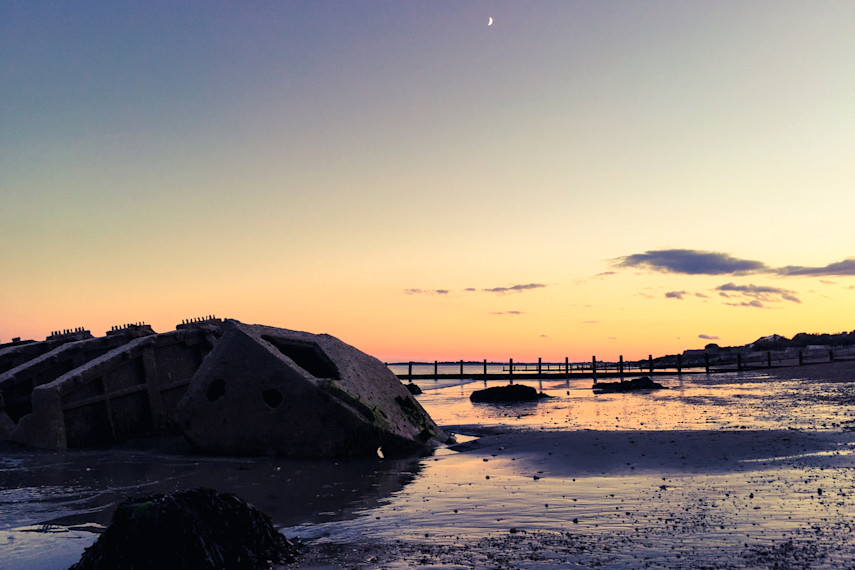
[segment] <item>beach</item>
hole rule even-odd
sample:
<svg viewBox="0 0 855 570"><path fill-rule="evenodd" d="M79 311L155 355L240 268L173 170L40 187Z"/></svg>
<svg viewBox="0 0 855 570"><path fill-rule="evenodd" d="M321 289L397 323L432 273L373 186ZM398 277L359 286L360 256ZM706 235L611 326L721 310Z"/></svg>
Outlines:
<svg viewBox="0 0 855 570"><path fill-rule="evenodd" d="M297 568L561 568L849 568L855 559L855 480L853 451L855 418L855 367L849 361L802 367L722 374L657 377L669 390L638 393L594 395L589 380L524 381L550 396L535 403L496 405L470 403L467 395L486 384L479 381L422 381L419 401L438 423L456 435L457 441L424 458L343 460L237 459L198 457L176 445L172 450L132 447L117 450L38 454L15 451L5 453L0 478L4 525L0 531L0 556L10 568L65 568L98 536L91 531L108 523L112 507L123 495L205 485L235 493L269 514L283 533L302 548Z"/></svg>

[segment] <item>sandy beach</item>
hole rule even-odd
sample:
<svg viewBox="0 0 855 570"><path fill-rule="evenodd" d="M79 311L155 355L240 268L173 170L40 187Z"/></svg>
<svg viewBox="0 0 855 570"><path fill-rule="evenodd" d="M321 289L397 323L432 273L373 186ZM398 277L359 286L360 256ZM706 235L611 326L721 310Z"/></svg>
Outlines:
<svg viewBox="0 0 855 570"><path fill-rule="evenodd" d="M855 488L853 363L837 363L789 369L661 378L670 389L651 393L593 395L589 380L557 381L531 384L553 397L531 404L497 406L470 403L467 396L483 382L424 382L420 402L437 421L457 435L458 443L438 449L433 456L398 460L305 461L265 458L246 460L200 458L178 448L170 452L134 449L69 454L5 455L0 482L5 524L0 532L0 555L9 568L65 568L96 536L87 526L105 525L116 500L132 491L161 491L201 484L236 493L270 514L286 536L302 546L297 568L529 568L552 567L607 568L850 568L855 560Z"/></svg>

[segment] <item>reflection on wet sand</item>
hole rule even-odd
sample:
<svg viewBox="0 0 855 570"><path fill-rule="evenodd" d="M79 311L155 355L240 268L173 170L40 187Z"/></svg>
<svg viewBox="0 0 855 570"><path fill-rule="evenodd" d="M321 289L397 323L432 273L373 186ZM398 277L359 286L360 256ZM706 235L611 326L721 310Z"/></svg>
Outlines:
<svg viewBox="0 0 855 570"><path fill-rule="evenodd" d="M277 525L286 526L352 518L358 512L375 507L414 479L420 467L418 458L380 460L376 458L331 460L311 459L206 457L183 452L165 453L152 450L122 449L88 451L40 452L5 446L0 458L0 557L5 565L15 560L23 567L63 568L76 561L84 547L97 537L91 531L107 525L118 502L132 495L162 493L194 487L206 487L235 494L270 515ZM40 553L49 543L55 552L54 566Z"/></svg>

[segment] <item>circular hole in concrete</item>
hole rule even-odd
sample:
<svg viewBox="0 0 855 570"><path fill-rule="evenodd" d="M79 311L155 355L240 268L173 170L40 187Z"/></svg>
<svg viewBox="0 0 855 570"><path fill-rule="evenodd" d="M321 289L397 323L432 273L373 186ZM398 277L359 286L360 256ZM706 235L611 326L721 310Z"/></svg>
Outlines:
<svg viewBox="0 0 855 570"><path fill-rule="evenodd" d="M222 397L225 393L225 382L221 379L215 379L209 386L206 394L209 401L213 402L217 400Z"/></svg>
<svg viewBox="0 0 855 570"><path fill-rule="evenodd" d="M269 389L262 392L262 397L265 403L271 408L275 408L281 403L283 398L281 393L277 390L273 389Z"/></svg>

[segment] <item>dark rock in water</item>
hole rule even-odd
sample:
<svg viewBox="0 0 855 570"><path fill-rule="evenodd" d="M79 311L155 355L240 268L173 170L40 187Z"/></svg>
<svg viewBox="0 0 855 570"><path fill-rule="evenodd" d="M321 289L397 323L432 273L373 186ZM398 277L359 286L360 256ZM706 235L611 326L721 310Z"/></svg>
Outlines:
<svg viewBox="0 0 855 570"><path fill-rule="evenodd" d="M503 402L519 402L536 401L541 397L546 397L542 394L539 394L535 388L528 386L510 384L512 385L492 387L481 390L477 390L470 395L470 401L475 402L502 403Z"/></svg>
<svg viewBox="0 0 855 570"><path fill-rule="evenodd" d="M269 568L271 563L292 563L295 559L296 549L284 536L277 531L269 517L232 494L222 493L209 489L192 489L165 495L155 495L127 500L119 505L109 526L93 545L85 550L80 560L69 570L102 570L124 568L140 570L174 568L214 569L227 568L252 570Z"/></svg>
<svg viewBox="0 0 855 570"><path fill-rule="evenodd" d="M662 385L655 382L647 376L633 379L628 381L614 382L595 382L592 388L595 392L604 393L612 393L627 392L639 390L668 389Z"/></svg>
<svg viewBox="0 0 855 570"><path fill-rule="evenodd" d="M405 385L411 394L416 395L422 394L422 389L417 385L411 382L409 382L409 383Z"/></svg>
<svg viewBox="0 0 855 570"><path fill-rule="evenodd" d="M380 361L333 337L227 320L223 323L221 339L195 372L184 396L177 406L176 419L188 441L196 447L210 453L233 455L341 456L374 455L380 447L385 456L422 453L443 442L448 437L433 421L399 379Z"/></svg>

